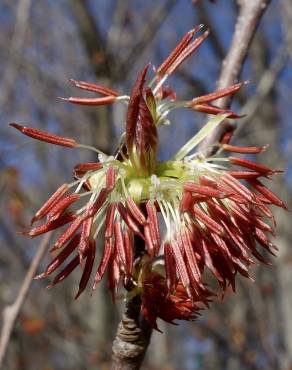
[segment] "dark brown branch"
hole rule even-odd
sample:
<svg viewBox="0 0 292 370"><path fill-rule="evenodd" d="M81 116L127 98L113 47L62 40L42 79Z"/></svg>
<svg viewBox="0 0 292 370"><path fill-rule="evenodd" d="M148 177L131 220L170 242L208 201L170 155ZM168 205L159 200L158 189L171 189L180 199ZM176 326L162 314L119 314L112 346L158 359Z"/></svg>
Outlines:
<svg viewBox="0 0 292 370"><path fill-rule="evenodd" d="M28 294L33 278L35 275L38 267L47 249L48 244L51 238L51 233L47 233L42 240L28 270L20 289L16 299L13 303L5 307L3 311L3 324L0 339L0 368L1 368L7 349L12 332L16 321L25 300Z"/></svg>
<svg viewBox="0 0 292 370"><path fill-rule="evenodd" d="M132 69L128 67L134 65L138 57L142 54L144 50L149 44L155 36L158 30L161 26L173 8L177 4L177 0L167 0L160 8L153 11L151 17L145 23L144 27L138 36L138 39L135 46L131 50L127 57L125 59L122 65L117 74L118 76L122 76L124 78Z"/></svg>
<svg viewBox="0 0 292 370"><path fill-rule="evenodd" d="M96 75L102 75L106 76L110 75L110 67L113 62L113 58L106 51L106 43L102 37L96 21L93 15L89 5L86 0L73 0L71 7L79 28L79 32L84 43L85 47L89 60L91 64L94 68Z"/></svg>
<svg viewBox="0 0 292 370"><path fill-rule="evenodd" d="M228 54L223 62L219 80L218 78L217 89L221 89L230 86L238 80L241 70L248 53L251 42L264 12L269 4L271 0L243 0L241 3L239 13L235 27L235 31ZM215 151L213 145L220 141L226 132L236 129L227 121L225 121L208 138L204 141L200 147L200 151L205 155L209 155ZM231 97L226 97L219 100L216 105L223 109L229 108L231 101Z"/></svg>

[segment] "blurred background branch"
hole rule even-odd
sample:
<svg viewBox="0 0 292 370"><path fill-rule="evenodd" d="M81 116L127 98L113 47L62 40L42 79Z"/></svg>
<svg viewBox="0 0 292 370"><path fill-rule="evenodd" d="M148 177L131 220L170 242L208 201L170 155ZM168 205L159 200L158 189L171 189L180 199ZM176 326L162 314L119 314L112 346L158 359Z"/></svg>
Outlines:
<svg viewBox="0 0 292 370"><path fill-rule="evenodd" d="M43 238L33 259L32 260L30 265L16 298L13 303L7 306L3 310L3 321L1 333L0 338L0 368L1 368L7 349L8 344L16 321L18 316L27 296L34 277L36 274L37 270L44 255L48 248L49 243L51 238L51 233L47 233Z"/></svg>

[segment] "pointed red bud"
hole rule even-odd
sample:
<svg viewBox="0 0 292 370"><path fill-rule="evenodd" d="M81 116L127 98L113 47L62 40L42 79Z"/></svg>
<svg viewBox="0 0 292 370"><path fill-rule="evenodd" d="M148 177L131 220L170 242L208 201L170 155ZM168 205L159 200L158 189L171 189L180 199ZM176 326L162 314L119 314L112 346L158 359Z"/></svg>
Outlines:
<svg viewBox="0 0 292 370"><path fill-rule="evenodd" d="M74 85L79 88L85 90L93 92L99 93L105 96L118 96L119 94L118 92L110 88L99 85L98 84L90 83L83 81L79 81L72 79L68 80Z"/></svg>
<svg viewBox="0 0 292 370"><path fill-rule="evenodd" d="M149 65L147 65L141 72L138 77L136 81L132 90L128 107L126 119L126 143L128 152L131 157L132 151L136 133L136 127L138 120L140 100L141 100L143 88L147 71L148 71Z"/></svg>

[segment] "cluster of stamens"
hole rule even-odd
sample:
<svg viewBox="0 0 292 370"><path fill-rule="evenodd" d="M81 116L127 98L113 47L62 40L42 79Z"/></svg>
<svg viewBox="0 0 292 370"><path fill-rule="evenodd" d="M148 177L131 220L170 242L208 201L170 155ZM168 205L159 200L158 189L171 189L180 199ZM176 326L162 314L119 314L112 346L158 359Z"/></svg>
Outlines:
<svg viewBox="0 0 292 370"><path fill-rule="evenodd" d="M35 214L31 223L46 220L43 224L32 228L27 234L32 237L66 226L50 250L57 254L39 277L46 277L65 265L52 281L50 287L60 282L79 266L83 269L76 298L85 290L95 265L97 237L102 241L102 253L97 265L93 281L94 290L107 271L109 288L115 298L120 281L124 282L128 298L140 293L142 302L142 312L155 328L157 316L171 322L176 319L192 319L196 317L201 303L208 306L212 293L206 285L204 275L206 268L214 275L223 290L229 285L235 288L235 277L237 272L250 279L249 267L257 261L269 264L265 256L257 250L257 243L273 255L275 248L267 234L274 234L274 218L269 206L274 205L285 208L284 203L262 183L258 178L269 178L278 171L244 158L222 155L230 152L256 155L267 147L241 147L230 145L227 141L217 144L217 154L207 158L198 155L196 148L224 119L239 118L234 112L216 107L212 102L222 97L236 93L241 87L242 83L187 101L177 101L175 92L164 84L169 75L173 73L188 56L201 45L208 35L208 30L192 41L194 34L200 30L200 26L186 34L176 48L155 71L154 78L147 85L146 80L149 66L145 67L138 77L130 96L120 94L112 89L87 82L71 80L76 87L103 95L96 98L67 98L70 103L96 106L121 102L127 105L125 133L115 156L109 156L95 148L77 143L74 139L59 136L16 124L10 124L26 135L46 142L71 148L88 148L97 153L97 162L76 164L74 173L75 181L61 186ZM157 126L168 123L168 113L173 109L183 107L216 115L168 161L162 162L157 160L158 135ZM243 168L243 170L230 169L230 165ZM142 243L143 247L136 247Z"/></svg>

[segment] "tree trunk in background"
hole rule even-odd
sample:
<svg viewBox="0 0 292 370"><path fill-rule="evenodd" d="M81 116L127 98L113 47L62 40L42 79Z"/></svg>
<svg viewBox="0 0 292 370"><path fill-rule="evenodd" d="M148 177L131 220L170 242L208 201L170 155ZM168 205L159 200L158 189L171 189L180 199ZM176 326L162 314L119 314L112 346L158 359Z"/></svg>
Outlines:
<svg viewBox="0 0 292 370"><path fill-rule="evenodd" d="M265 327L266 334L272 335L277 333L276 346L282 349L281 353L270 353L276 350L272 348L267 354L272 357L272 363L277 357L279 362L273 362L272 369L279 368L283 370L291 369L292 363L292 318L291 314L292 300L292 291L291 287L292 277L292 253L291 246L292 238L291 219L287 213L283 210L275 207L274 214L277 221L277 235L275 242L279 248L278 257L271 260L275 266L269 269L265 269L264 273L274 276L273 280L274 284L274 298L269 300L269 304L265 305L263 315L260 320ZM249 117L249 111L245 112L249 120L246 124L252 123L253 129L246 128L250 135L247 141L251 144L255 144L259 145L270 144L270 148L268 148L262 156L265 164L271 168L282 169L286 168L279 168L279 163L287 163L281 150L279 122L280 118L277 111L275 97L275 92L273 88L265 96L259 107L258 111L254 112L253 116ZM251 51L254 72L256 76L256 85L267 70L269 57L267 54L268 47L264 47L268 42L258 35L257 41ZM283 199L287 205L288 209L292 209L292 204L289 192L284 180L283 175L277 175L270 184L271 189ZM256 138L252 138L256 134ZM271 338L269 340L271 344Z"/></svg>

